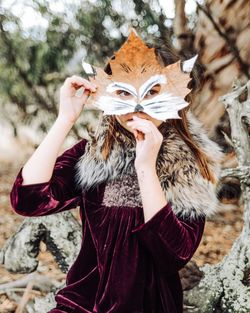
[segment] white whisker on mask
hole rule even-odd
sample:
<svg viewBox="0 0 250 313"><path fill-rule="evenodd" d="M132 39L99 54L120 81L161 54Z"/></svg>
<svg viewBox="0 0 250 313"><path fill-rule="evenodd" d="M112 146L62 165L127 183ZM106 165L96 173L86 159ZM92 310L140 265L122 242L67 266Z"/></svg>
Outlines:
<svg viewBox="0 0 250 313"><path fill-rule="evenodd" d="M167 92L162 93L149 99L145 99L138 103L133 99L124 100L117 97L111 96L101 96L94 104L95 106L104 111L104 115L120 115L135 112L135 108L139 103L142 108L141 112L142 111L154 118L165 121L167 119L180 118L178 111L184 108L189 105L182 97L174 96Z"/></svg>
<svg viewBox="0 0 250 313"><path fill-rule="evenodd" d="M137 103L133 100L123 100L115 97L107 96L101 96L94 104L95 106L104 111L104 115L116 115L129 113L134 112L134 109Z"/></svg>

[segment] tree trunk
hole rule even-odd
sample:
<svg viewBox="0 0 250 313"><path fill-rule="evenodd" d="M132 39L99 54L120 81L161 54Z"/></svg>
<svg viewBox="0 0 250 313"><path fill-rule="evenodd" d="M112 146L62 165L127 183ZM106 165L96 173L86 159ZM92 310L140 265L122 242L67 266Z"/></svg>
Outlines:
<svg viewBox="0 0 250 313"><path fill-rule="evenodd" d="M197 0L198 14L197 25L195 31L195 48L199 56L198 61L204 69L204 73L200 90L196 92L191 107L193 112L204 125L207 129L209 135L214 140L222 147L224 152L227 154L222 166L225 168L229 167L228 163L237 163L236 156L230 144L231 136L230 124L228 115L222 102L218 101L219 97L229 92L235 79L239 79L242 85L245 84L250 77L250 47L249 43L250 29L250 9L249 0L239 0L235 1L229 0L218 1L214 0L205 0L202 5ZM240 195L239 181L235 178L228 177L220 181L221 188L219 192L220 200L224 203L236 203Z"/></svg>
<svg viewBox="0 0 250 313"><path fill-rule="evenodd" d="M189 29L187 23L188 21L186 17L185 10L185 0L175 0L175 15L173 29L174 27L174 32L177 38L178 45L177 48L179 55L188 58L194 55L195 54L194 45L194 36L193 32Z"/></svg>
<svg viewBox="0 0 250 313"><path fill-rule="evenodd" d="M68 268L73 262L78 254L80 248L82 235L81 232L81 227L79 224L70 212L58 213L50 216L26 218L20 226L16 233L8 240L0 253L0 261L5 267L9 271L17 273L29 273L36 270L38 263L36 258L39 252L40 241L43 241L58 263L60 268L63 272L67 272Z"/></svg>
<svg viewBox="0 0 250 313"><path fill-rule="evenodd" d="M203 5L198 5L198 20L195 35L195 47L199 55L199 61L206 68L204 77L205 81L204 85L199 93L196 97L192 108L195 114L210 130L210 134L214 134L216 126L218 125L225 111L223 104L218 101L218 97L225 94L230 91L234 80L238 78L245 84L250 77L250 47L249 43L250 33L250 9L249 0L239 0L235 1L229 0L218 1L212 0L206 0Z"/></svg>
<svg viewBox="0 0 250 313"><path fill-rule="evenodd" d="M198 285L189 291L185 292L185 301L187 305L187 312L212 313L216 312L231 313L246 313L250 312L250 234L250 139L249 135L250 119L250 80L248 84L242 87L238 87L232 92L219 99L224 103L229 116L232 132L232 139L238 159L238 168L227 169L223 172L223 176L229 176L238 177L241 183L242 196L244 207L244 225L241 234L234 243L232 248L228 255L218 264L214 266L206 265L200 269L204 272L204 276Z"/></svg>

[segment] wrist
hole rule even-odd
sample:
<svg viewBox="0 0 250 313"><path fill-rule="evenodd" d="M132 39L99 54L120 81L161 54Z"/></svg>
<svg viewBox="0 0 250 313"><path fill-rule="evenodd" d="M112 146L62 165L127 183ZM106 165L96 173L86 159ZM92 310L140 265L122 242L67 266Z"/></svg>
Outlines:
<svg viewBox="0 0 250 313"><path fill-rule="evenodd" d="M141 164L135 165L135 168L138 176L139 175L144 174L145 176L145 173L152 174L156 174L156 168L155 163L148 163L146 164Z"/></svg>
<svg viewBox="0 0 250 313"><path fill-rule="evenodd" d="M64 126L72 128L73 124L74 126L75 120L71 120L67 117L62 115L58 115L57 120L56 118L56 122Z"/></svg>
<svg viewBox="0 0 250 313"><path fill-rule="evenodd" d="M137 178L140 186L151 184L154 182L158 181L158 176L155 167L148 167L140 166L140 167L136 169Z"/></svg>

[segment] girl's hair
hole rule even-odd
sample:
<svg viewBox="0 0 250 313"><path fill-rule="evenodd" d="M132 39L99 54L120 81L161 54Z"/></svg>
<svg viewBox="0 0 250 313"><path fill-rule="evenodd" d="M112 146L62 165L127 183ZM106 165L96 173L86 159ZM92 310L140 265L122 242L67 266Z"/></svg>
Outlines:
<svg viewBox="0 0 250 313"><path fill-rule="evenodd" d="M194 141L188 127L188 122L187 117L185 112L185 108L179 112L181 119L175 119L171 120L171 123L175 129L176 129L180 136L189 147L191 151L192 151L194 155L202 176L209 181L210 181L214 184L216 183L216 179L213 173L210 169L208 165L208 163L212 163L213 162L197 145Z"/></svg>
<svg viewBox="0 0 250 313"><path fill-rule="evenodd" d="M209 181L216 183L215 177L210 169L208 164L213 162L198 146L194 141L188 127L188 120L186 114L187 108L183 108L179 113L181 119L173 119L168 121L172 127L173 126L180 136L188 146L194 155L202 176ZM159 46L154 46L155 48L156 54L159 59L159 61L163 62L165 66L178 61L179 58L175 51L171 47L164 45ZM116 121L115 116L111 116L110 121L109 129L102 148L102 154L104 159L107 159L112 148L113 144L116 139L114 134L116 133ZM194 95L201 86L201 82L198 78L201 73L201 67L195 67L191 74L192 79L187 87L192 88L192 92L185 98L191 103ZM112 72L109 62L104 69L107 74L112 74ZM147 46L152 47L152 44Z"/></svg>

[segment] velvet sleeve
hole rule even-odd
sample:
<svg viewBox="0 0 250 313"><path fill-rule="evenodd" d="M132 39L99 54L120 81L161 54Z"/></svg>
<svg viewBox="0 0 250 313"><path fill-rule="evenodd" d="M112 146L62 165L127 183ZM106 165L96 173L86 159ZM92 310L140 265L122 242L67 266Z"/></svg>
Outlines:
<svg viewBox="0 0 250 313"><path fill-rule="evenodd" d="M132 233L138 236L139 242L147 249L154 260L158 268L163 272L167 274L172 274L180 269L191 259L199 244L204 230L205 220L205 216L194 219L181 219L176 216L172 209L170 203L165 206L158 211L151 219L144 223L133 229Z"/></svg>
<svg viewBox="0 0 250 313"><path fill-rule="evenodd" d="M23 167L19 171L12 187L10 194L10 200L12 207L16 213L25 216L42 216L60 212L77 207L79 203L81 190L76 188L75 179L75 166L79 158L84 152L87 139L82 139L82 140L67 150L61 155L57 157L51 179L47 182L22 185L23 179L22 173Z"/></svg>

